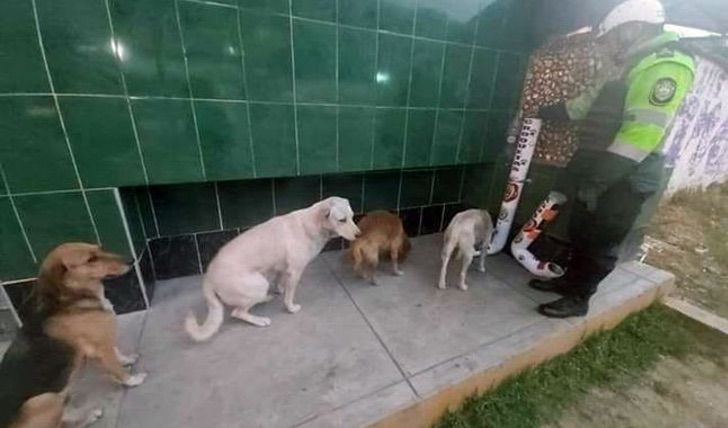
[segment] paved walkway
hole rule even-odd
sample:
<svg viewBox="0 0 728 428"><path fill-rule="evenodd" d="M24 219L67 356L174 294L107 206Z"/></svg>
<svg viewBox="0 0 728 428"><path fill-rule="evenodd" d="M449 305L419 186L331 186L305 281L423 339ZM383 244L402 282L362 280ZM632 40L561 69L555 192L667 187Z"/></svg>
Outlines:
<svg viewBox="0 0 728 428"><path fill-rule="evenodd" d="M280 298L252 310L256 314L272 317L272 326L260 329L228 318L218 334L206 343L193 343L182 329L184 317L191 308L204 314L199 277L188 277L159 282L151 311L121 316L122 342L125 352L135 347L143 355L134 370L149 371L146 383L126 392L103 381L92 371L84 377L81 396L105 405L106 417L95 426L140 428L149 427L355 427L370 424L395 411L432 396L437 391L511 359L545 337L573 329L610 308L618 306L669 279L665 273L636 263L620 267L606 281L595 298L588 319L550 320L534 312L537 304L557 297L527 288L528 274L506 255L488 257L486 274L471 270L469 276L470 289L464 293L455 286L453 268L451 286L446 290L436 289L441 234L414 238L411 256L402 266L405 273L402 277L389 276L387 263L379 273L379 287L355 278L338 251L321 254L307 269L297 292L302 311L294 315L286 312Z"/></svg>

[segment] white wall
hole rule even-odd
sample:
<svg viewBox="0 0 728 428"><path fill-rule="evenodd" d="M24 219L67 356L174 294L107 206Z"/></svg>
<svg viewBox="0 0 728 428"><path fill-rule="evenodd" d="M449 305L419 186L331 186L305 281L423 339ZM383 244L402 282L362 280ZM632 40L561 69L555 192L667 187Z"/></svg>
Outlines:
<svg viewBox="0 0 728 428"><path fill-rule="evenodd" d="M703 188L712 183L724 182L728 180L728 71L707 59L697 58L697 70L693 89L687 97L679 111L671 131L666 139L664 150L668 158L668 162L674 169L666 191L668 194L684 188L695 187Z"/></svg>

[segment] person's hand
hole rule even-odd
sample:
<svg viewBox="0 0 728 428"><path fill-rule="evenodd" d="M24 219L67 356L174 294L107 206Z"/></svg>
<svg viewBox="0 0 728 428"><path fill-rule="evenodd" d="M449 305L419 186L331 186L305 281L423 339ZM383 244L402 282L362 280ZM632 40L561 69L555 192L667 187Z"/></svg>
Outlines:
<svg viewBox="0 0 728 428"><path fill-rule="evenodd" d="M556 121L569 121L570 119L568 113L566 109L565 103L561 102L549 105L541 106L538 112L538 117L542 119Z"/></svg>
<svg viewBox="0 0 728 428"><path fill-rule="evenodd" d="M586 207L588 212L592 212L596 211L598 202L599 194L596 188L592 186L584 185L585 186L580 186L577 192L577 200L583 203Z"/></svg>

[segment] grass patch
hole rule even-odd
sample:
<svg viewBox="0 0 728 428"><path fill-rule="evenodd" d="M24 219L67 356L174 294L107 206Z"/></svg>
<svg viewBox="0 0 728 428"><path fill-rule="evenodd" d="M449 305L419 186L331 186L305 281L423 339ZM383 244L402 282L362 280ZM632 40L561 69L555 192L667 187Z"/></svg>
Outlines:
<svg viewBox="0 0 728 428"><path fill-rule="evenodd" d="M680 358L696 352L718 361L728 348L724 338L660 305L653 306L628 318L615 329L596 334L570 352L507 380L495 390L480 396L471 397L456 412L448 412L436 426L442 428L499 427L535 427L558 420L563 410L579 401L591 387L614 385L628 380L654 365L663 356L669 355Z"/></svg>

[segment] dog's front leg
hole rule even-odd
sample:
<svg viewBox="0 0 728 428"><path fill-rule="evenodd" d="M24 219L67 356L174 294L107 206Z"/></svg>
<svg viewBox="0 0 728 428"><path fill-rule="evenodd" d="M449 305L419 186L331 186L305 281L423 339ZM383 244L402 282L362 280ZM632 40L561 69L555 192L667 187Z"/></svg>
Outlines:
<svg viewBox="0 0 728 428"><path fill-rule="evenodd" d="M132 365L138 360L139 356L139 354L134 353L130 355L126 355L121 352L118 348L119 347L114 347L114 350L117 358L122 365L127 366Z"/></svg>
<svg viewBox="0 0 728 428"><path fill-rule="evenodd" d="M295 292L301 277L302 269L290 269L284 276L284 282L283 286L284 290L284 303L287 310L292 313L296 313L301 309L300 305L294 303Z"/></svg>

